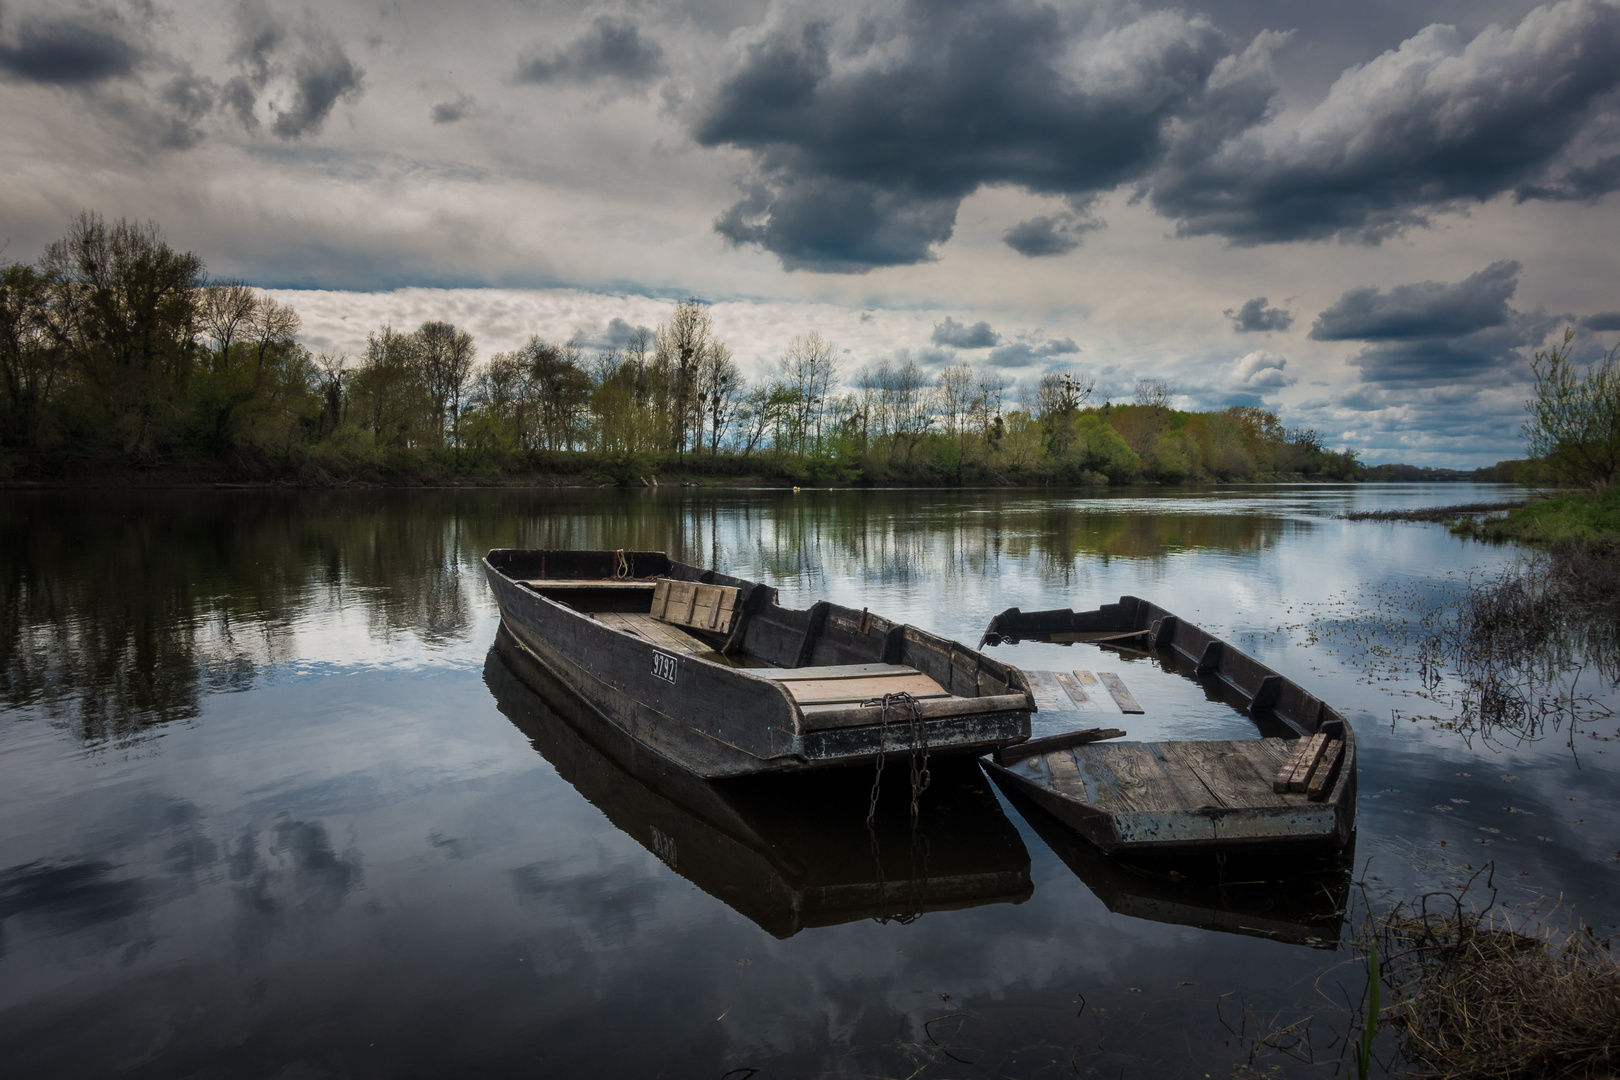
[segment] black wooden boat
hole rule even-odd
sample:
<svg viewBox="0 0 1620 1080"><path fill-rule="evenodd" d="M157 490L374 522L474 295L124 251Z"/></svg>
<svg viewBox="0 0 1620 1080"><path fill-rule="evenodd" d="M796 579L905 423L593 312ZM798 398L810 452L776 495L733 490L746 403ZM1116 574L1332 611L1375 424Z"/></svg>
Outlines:
<svg viewBox="0 0 1620 1080"><path fill-rule="evenodd" d="M936 765L936 778L913 823L904 798L883 801L870 827L866 821L871 773L834 770L708 782L646 750L562 684L502 626L486 660L484 677L498 707L569 784L619 828L677 873L777 937L786 938L806 929L864 919L907 920L929 912L1026 901L1033 893L1028 851L971 758Z"/></svg>
<svg viewBox="0 0 1620 1080"><path fill-rule="evenodd" d="M483 561L506 627L553 675L641 745L700 777L717 778L873 762L879 753L925 749L932 755L980 754L1027 739L1035 702L1023 673L962 645L862 610L819 601L805 611L781 607L774 588L670 560L663 552L495 549Z"/></svg>
<svg viewBox="0 0 1620 1080"><path fill-rule="evenodd" d="M1108 853L1264 849L1336 851L1351 843L1355 814L1356 754L1353 732L1343 716L1290 680L1192 624L1134 596L1092 611L1002 612L987 627L981 645L1032 639L1065 643L1090 642L1138 654L1157 655L1162 667L1177 669L1236 698L1261 730L1279 733L1254 739L1145 742L1115 741L1125 730L1092 728L1034 740L1001 750L984 760L993 777L1005 790L1018 792ZM1066 695L1090 705L1081 680L1028 671L1026 681L1057 700Z"/></svg>

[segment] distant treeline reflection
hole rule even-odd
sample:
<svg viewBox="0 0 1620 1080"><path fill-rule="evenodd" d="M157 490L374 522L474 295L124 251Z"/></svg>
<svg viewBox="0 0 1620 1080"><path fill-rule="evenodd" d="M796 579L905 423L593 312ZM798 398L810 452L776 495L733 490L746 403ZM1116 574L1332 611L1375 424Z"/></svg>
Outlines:
<svg viewBox="0 0 1620 1080"><path fill-rule="evenodd" d="M157 726L196 717L204 695L248 689L266 665L327 657L299 656L298 630L357 607L373 639L405 636L430 649L466 640L483 587L476 563L490 547L661 549L693 562L746 571L778 585L819 591L830 567L851 568L871 585L985 577L1003 561L1029 563L1053 583L1075 580L1087 559L1158 558L1186 549L1255 550L1272 544L1292 524L1259 515L1175 514L1170 503L1151 513L1110 509L1107 501L1057 503L992 492L955 494L917 492L525 491L487 489L467 492L46 492L0 497L0 703L47 717L90 745L116 745L145 737Z"/></svg>

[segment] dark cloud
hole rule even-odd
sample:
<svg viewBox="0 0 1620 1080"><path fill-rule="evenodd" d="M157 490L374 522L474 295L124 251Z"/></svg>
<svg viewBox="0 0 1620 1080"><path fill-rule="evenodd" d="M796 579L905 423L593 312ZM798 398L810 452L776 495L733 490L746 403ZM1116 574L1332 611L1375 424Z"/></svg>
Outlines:
<svg viewBox="0 0 1620 1080"><path fill-rule="evenodd" d="M291 105L278 111L272 130L278 136L285 139L295 139L307 134L317 133L339 100L355 100L362 90L363 71L352 63L340 44L330 37L312 36L306 39L304 50L294 64L295 93Z"/></svg>
<svg viewBox="0 0 1620 1080"><path fill-rule="evenodd" d="M603 14L598 16L562 48L547 53L533 52L519 59L517 81L540 84L561 83L589 84L604 81L615 81L631 85L643 85L665 74L667 69L662 48L657 42L645 39L632 19Z"/></svg>
<svg viewBox="0 0 1620 1080"><path fill-rule="evenodd" d="M1239 245L1335 237L1373 243L1409 227L1425 224L1430 213L1515 192L1518 198L1591 198L1620 186L1620 168L1613 159L1582 167L1569 160L1620 82L1620 7L1602 0L1570 0L1532 11L1513 30L1489 27L1467 43L1452 26L1431 25L1388 52L1343 74L1320 103L1305 116L1219 140L1190 127L1148 184L1154 209L1177 220L1178 235L1220 235Z"/></svg>
<svg viewBox="0 0 1620 1080"><path fill-rule="evenodd" d="M1519 262L1504 259L1454 285L1432 282L1395 286L1386 293L1372 287L1350 290L1317 317L1308 336L1324 341L1413 339L1455 336L1507 323L1512 315L1508 302L1516 291Z"/></svg>
<svg viewBox="0 0 1620 1080"><path fill-rule="evenodd" d="M176 75L165 83L158 95L165 117L159 139L160 144L170 149L187 149L201 140L200 122L213 110L218 90L213 82L188 70Z"/></svg>
<svg viewBox="0 0 1620 1080"><path fill-rule="evenodd" d="M114 18L108 15L102 18L37 20L25 21L17 31L15 44L0 43L0 70L27 81L66 86L84 86L131 75L142 59L142 51L119 32ZM108 24L98 26L96 20Z"/></svg>
<svg viewBox="0 0 1620 1080"><path fill-rule="evenodd" d="M1084 233L1100 227L1100 223L1089 217L1076 214L1042 215L1019 223L1003 232L1003 242L1016 251L1028 257L1055 256L1065 254L1080 246Z"/></svg>
<svg viewBox="0 0 1620 1080"><path fill-rule="evenodd" d="M1022 367L1060 356L1075 354L1081 350L1071 338L1049 340L1036 336L1020 336L1019 340L994 349L987 357L989 364L998 367Z"/></svg>
<svg viewBox="0 0 1620 1080"><path fill-rule="evenodd" d="M1267 297L1262 296L1247 301L1238 309L1227 309L1222 313L1233 321L1233 329L1237 332L1269 332L1286 330L1294 323L1294 316L1286 310L1267 306Z"/></svg>
<svg viewBox="0 0 1620 1080"><path fill-rule="evenodd" d="M1523 361L1525 349L1541 342L1559 318L1518 312L1508 304L1516 289L1519 263L1502 260L1455 284L1427 282L1395 286L1386 292L1372 287L1348 291L1317 317L1309 337L1324 341L1357 340L1371 343L1347 362L1360 370L1359 380L1388 388L1441 388L1452 386L1462 390L1485 375L1498 380Z"/></svg>
<svg viewBox="0 0 1620 1080"><path fill-rule="evenodd" d="M1003 183L1082 201L1143 176L1160 160L1176 124L1194 122L1211 133L1259 118L1270 92L1255 94L1239 64L1216 69L1229 51L1221 34L1205 19L1172 13L1152 14L1079 44L1076 28L1051 8L1002 0L983 4L911 4L892 20L867 20L843 38L832 24L774 25L757 36L693 118L692 135L703 146L734 146L752 154L753 171L740 201L717 219L716 230L736 244L757 244L776 254L786 268L844 272L925 261L951 236L960 200L983 185ZM1079 224L1055 221L1011 229L1009 241L1037 254L1055 251Z"/></svg>
<svg viewBox="0 0 1620 1080"><path fill-rule="evenodd" d="M436 103L431 110L431 118L435 124L447 124L457 122L472 114L475 105L474 98L462 93L455 100Z"/></svg>
<svg viewBox="0 0 1620 1080"><path fill-rule="evenodd" d="M1594 314L1581 319L1580 324L1583 329L1594 332L1608 332L1620 330L1620 311L1613 311Z"/></svg>
<svg viewBox="0 0 1620 1080"><path fill-rule="evenodd" d="M937 345L968 349L988 348L1000 344L1001 338L986 321L980 321L970 326L956 322L952 317L946 317L944 321L934 326L931 341Z"/></svg>

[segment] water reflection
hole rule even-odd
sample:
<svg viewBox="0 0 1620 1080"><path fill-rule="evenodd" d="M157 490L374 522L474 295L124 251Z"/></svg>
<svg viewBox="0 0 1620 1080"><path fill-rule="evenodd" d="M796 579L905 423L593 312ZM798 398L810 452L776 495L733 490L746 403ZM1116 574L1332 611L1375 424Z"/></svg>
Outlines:
<svg viewBox="0 0 1620 1080"><path fill-rule="evenodd" d="M502 628L485 666L485 680L498 706L566 780L622 830L672 869L776 937L788 938L804 929L865 919L910 921L927 912L1027 900L1032 892L1029 855L975 765L938 766L917 827L913 830L903 792L890 792L870 830L865 823L870 775L850 773L745 779L721 784L706 783L647 754L558 683ZM523 894L546 894L547 883L535 867L514 871L514 885Z"/></svg>

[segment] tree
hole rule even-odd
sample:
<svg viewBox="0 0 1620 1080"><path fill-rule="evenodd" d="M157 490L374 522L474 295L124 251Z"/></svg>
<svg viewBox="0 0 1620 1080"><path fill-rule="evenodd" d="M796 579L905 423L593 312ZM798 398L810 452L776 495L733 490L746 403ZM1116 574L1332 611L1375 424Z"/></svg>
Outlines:
<svg viewBox="0 0 1620 1080"><path fill-rule="evenodd" d="M54 282L58 300L53 330L99 394L123 432L128 450L147 457L155 450L153 422L160 409L170 404L188 376L195 341L198 288L203 282L204 264L198 256L170 249L156 223L105 222L99 214L86 211L73 220L66 236L47 247L39 268Z"/></svg>
<svg viewBox="0 0 1620 1080"><path fill-rule="evenodd" d="M819 452L826 402L837 377L838 352L816 331L793 337L778 363L784 382L798 392L798 406L791 420L789 438L800 452Z"/></svg>
<svg viewBox="0 0 1620 1080"><path fill-rule="evenodd" d="M1067 372L1052 370L1043 374L1033 391L1031 404L1035 415L1042 425L1044 444L1048 454L1056 461L1067 457L1074 436L1073 421L1076 414L1093 395L1096 380L1090 376L1077 376Z"/></svg>
<svg viewBox="0 0 1620 1080"><path fill-rule="evenodd" d="M553 451L571 449L580 430L581 421L592 390L591 382L583 366L579 344L576 340L560 346L534 335L518 354L528 367L529 376L533 383L538 406L541 431L545 449Z"/></svg>
<svg viewBox="0 0 1620 1080"><path fill-rule="evenodd" d="M1522 428L1530 455L1545 462L1561 480L1602 490L1612 484L1620 467L1620 343L1611 349L1579 375L1572 360L1574 330L1567 328L1560 345L1536 353L1531 365L1536 378L1535 395L1525 403L1530 416Z"/></svg>
<svg viewBox="0 0 1620 1080"><path fill-rule="evenodd" d="M223 372L230 364L230 348L245 334L252 333L259 310L259 299L251 289L241 282L221 281L204 287L199 298L198 317L201 329L215 345L214 371Z"/></svg>
<svg viewBox="0 0 1620 1080"><path fill-rule="evenodd" d="M0 269L0 394L0 442L26 445L32 452L40 448L47 411L64 378L63 351L53 337L51 313L53 281L43 271L21 264L10 264Z"/></svg>
<svg viewBox="0 0 1620 1080"><path fill-rule="evenodd" d="M249 324L249 340L254 344L255 378L262 374L267 359L272 350L292 345L301 327L301 319L292 307L279 304L270 296L261 296Z"/></svg>
<svg viewBox="0 0 1620 1080"><path fill-rule="evenodd" d="M441 445L448 425L454 445L459 446L459 419L462 398L466 392L476 357L472 335L446 322L426 321L417 329L416 335L422 374L433 407L433 429Z"/></svg>
<svg viewBox="0 0 1620 1080"><path fill-rule="evenodd" d="M732 359L730 349L722 343L714 342L705 350L700 368L699 383L699 399L706 411L710 436L710 456L717 455L720 442L736 417L743 396L747 388L742 372Z"/></svg>
<svg viewBox="0 0 1620 1080"><path fill-rule="evenodd" d="M701 412L697 402L698 369L702 358L711 341L713 331L711 316L697 299L687 299L678 304L668 323L659 326L655 335L655 360L667 395L663 412L668 428L668 446L678 454L684 455L694 428L701 429Z"/></svg>
<svg viewBox="0 0 1620 1080"><path fill-rule="evenodd" d="M386 325L369 335L364 359L351 384L351 400L360 412L361 420L371 431L378 445L412 446L431 406L421 372L416 335L397 332Z"/></svg>

